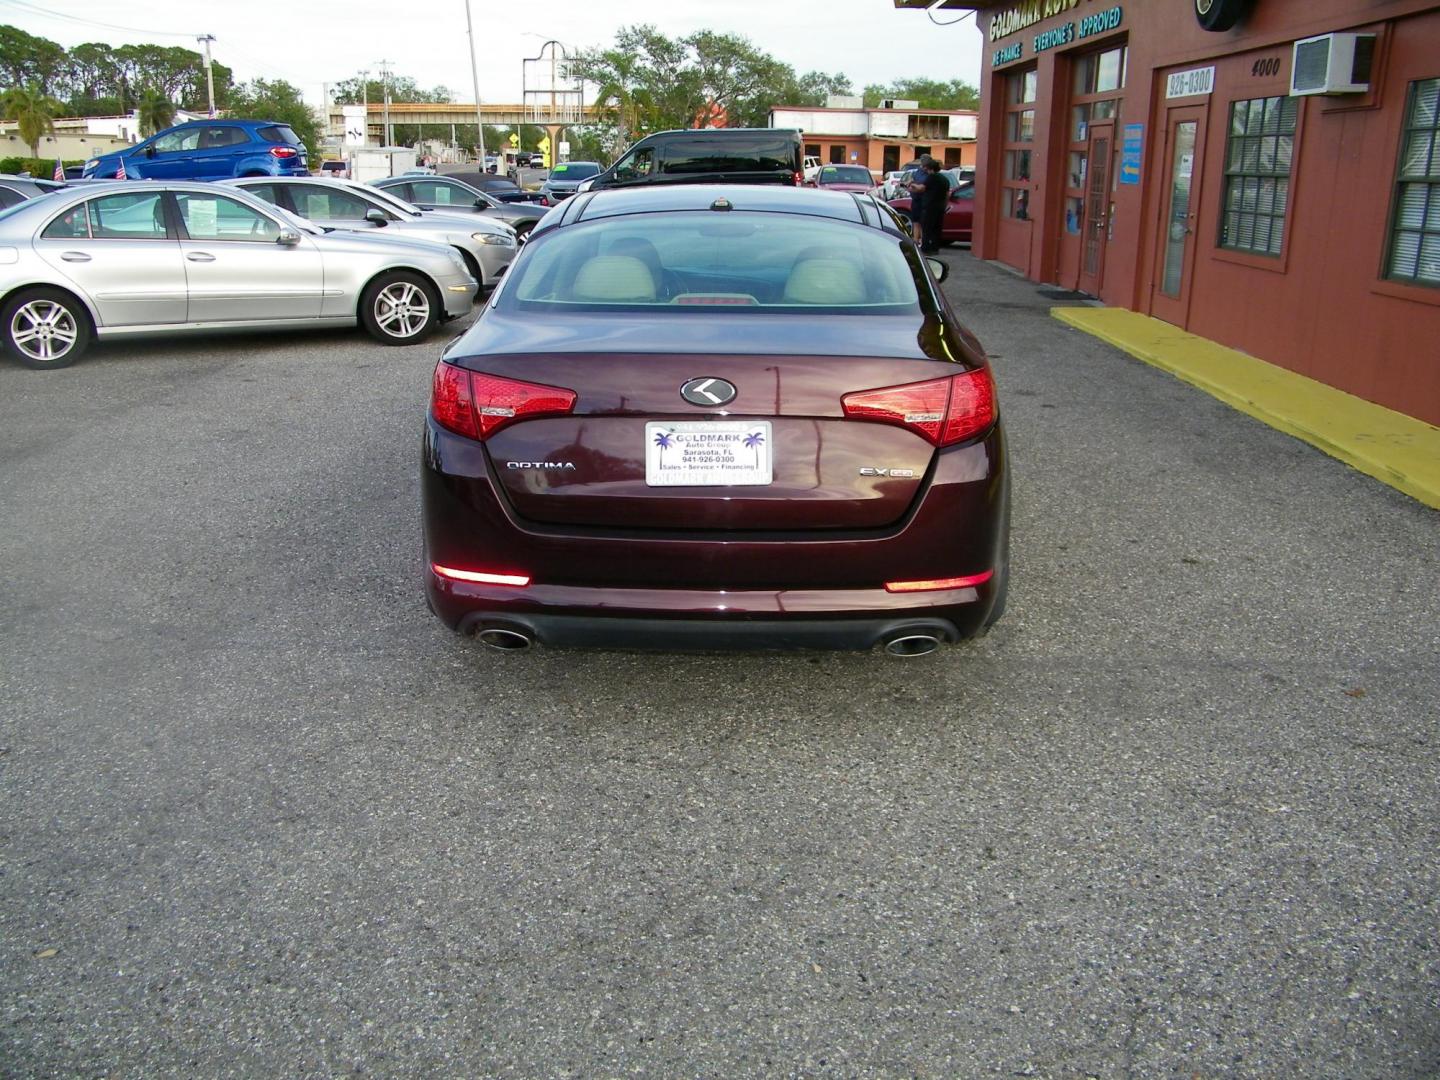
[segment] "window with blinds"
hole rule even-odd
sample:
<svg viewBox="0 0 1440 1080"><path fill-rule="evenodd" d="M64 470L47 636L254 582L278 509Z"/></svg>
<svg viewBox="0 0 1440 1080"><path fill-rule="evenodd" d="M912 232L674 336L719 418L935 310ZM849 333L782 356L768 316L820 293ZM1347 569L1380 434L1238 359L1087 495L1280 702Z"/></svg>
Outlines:
<svg viewBox="0 0 1440 1080"><path fill-rule="evenodd" d="M1289 197L1299 102L1294 97L1272 97L1239 101L1231 103L1225 174L1226 179L1219 245L1223 248L1277 257L1282 250Z"/></svg>
<svg viewBox="0 0 1440 1080"><path fill-rule="evenodd" d="M1440 287L1440 77L1410 83L1401 142L1385 274L1391 280Z"/></svg>

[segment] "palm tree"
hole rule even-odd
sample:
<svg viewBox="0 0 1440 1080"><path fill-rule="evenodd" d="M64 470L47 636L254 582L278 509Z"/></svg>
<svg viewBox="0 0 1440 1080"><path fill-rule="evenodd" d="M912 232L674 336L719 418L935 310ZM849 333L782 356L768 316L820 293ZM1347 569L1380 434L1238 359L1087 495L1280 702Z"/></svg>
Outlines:
<svg viewBox="0 0 1440 1080"><path fill-rule="evenodd" d="M139 122L141 136L147 137L172 125L176 112L176 107L170 99L157 90L147 90L139 106Z"/></svg>
<svg viewBox="0 0 1440 1080"><path fill-rule="evenodd" d="M765 442L763 432L756 431L751 433L746 436L743 442L744 447L752 449L754 455L756 467L758 467L759 448Z"/></svg>
<svg viewBox="0 0 1440 1080"><path fill-rule="evenodd" d="M25 87L16 86L6 90L0 98L0 110L10 120L16 123L21 140L30 145L32 157L39 157L39 142L45 135L54 133L53 119L63 108L62 103L33 86Z"/></svg>

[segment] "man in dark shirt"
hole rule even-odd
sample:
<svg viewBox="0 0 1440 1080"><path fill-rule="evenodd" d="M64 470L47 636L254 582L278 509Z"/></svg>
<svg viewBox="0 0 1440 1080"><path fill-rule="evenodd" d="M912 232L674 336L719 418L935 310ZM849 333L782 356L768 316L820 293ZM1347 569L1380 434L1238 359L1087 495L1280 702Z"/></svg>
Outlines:
<svg viewBox="0 0 1440 1080"><path fill-rule="evenodd" d="M924 196L925 164L933 160L929 154L924 154L915 162L906 166L909 182L907 186L911 196L911 206L910 210L913 238L917 243L921 243L923 236L922 229Z"/></svg>
<svg viewBox="0 0 1440 1080"><path fill-rule="evenodd" d="M939 251L944 216L950 191L949 182L941 175L939 162L929 158L925 163L923 177L919 194L912 199L912 207L920 203L919 220L922 231L921 252L927 254L933 254Z"/></svg>

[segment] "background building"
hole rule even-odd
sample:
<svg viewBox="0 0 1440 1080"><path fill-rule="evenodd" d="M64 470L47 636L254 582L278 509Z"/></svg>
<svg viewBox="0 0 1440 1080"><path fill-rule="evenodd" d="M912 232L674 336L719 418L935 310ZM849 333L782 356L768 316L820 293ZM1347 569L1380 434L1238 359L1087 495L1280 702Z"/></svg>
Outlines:
<svg viewBox="0 0 1440 1080"><path fill-rule="evenodd" d="M1209 0L1121 5L1101 0L1032 0L991 3L945 0L949 9L974 9L985 40L974 253L1013 266L1037 282L1054 283L1142 312L1430 423L1440 425L1440 5L1418 0Z"/></svg>
<svg viewBox="0 0 1440 1080"><path fill-rule="evenodd" d="M878 174L898 170L925 152L950 167L975 164L978 114L972 111L920 109L915 101L895 101L882 108L865 109L860 98L830 97L825 108L779 105L769 112L770 127L801 129L805 146L804 155L819 158L822 163L865 165Z"/></svg>

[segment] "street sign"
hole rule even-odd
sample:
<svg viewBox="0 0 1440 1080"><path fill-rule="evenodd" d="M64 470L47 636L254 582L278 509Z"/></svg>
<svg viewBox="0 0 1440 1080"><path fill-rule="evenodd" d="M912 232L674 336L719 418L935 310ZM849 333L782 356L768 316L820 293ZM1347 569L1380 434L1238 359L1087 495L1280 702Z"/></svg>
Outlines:
<svg viewBox="0 0 1440 1080"><path fill-rule="evenodd" d="M343 105L342 112L344 131L344 145L348 148L354 148L363 147L367 140L367 109L365 105Z"/></svg>

